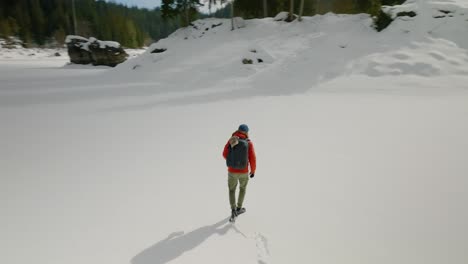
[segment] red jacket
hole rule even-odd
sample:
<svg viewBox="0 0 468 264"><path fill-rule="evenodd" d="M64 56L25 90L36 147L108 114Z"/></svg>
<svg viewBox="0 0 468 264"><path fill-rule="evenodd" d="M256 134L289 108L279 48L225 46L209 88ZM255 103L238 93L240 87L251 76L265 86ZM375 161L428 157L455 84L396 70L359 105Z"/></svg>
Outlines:
<svg viewBox="0 0 468 264"><path fill-rule="evenodd" d="M228 171L234 173L248 173L249 171L249 166L250 164L250 173L255 173L256 169L256 155L254 149L253 143L249 140L248 143L248 156L249 164L243 169L237 169L229 167L228 166ZM237 131L232 134L232 136L236 136L240 138L245 139L249 137L244 133L240 131ZM226 160L228 152L229 141L228 141L225 146L223 152L223 156Z"/></svg>

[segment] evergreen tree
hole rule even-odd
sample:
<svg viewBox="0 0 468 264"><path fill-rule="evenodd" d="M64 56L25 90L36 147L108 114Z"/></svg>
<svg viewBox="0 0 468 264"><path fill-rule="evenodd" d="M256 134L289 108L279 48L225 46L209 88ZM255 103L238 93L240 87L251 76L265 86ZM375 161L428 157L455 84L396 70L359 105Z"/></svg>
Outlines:
<svg viewBox="0 0 468 264"><path fill-rule="evenodd" d="M14 36L17 35L19 31L19 27L15 19L11 17L8 17L4 19L0 18L0 36L5 38L10 36Z"/></svg>
<svg viewBox="0 0 468 264"><path fill-rule="evenodd" d="M395 5L399 5L403 4L406 0L381 0L381 5L388 5L390 6Z"/></svg>
<svg viewBox="0 0 468 264"><path fill-rule="evenodd" d="M375 16L379 14L381 7L381 1L379 0L355 0L356 9L359 12L371 14L373 16Z"/></svg>
<svg viewBox="0 0 468 264"><path fill-rule="evenodd" d="M181 17L183 26L188 26L189 24L196 16L198 14L197 7L202 6L199 0L162 0L162 4L161 9L163 18L168 19L168 18Z"/></svg>
<svg viewBox="0 0 468 264"><path fill-rule="evenodd" d="M324 14L328 12L350 14L363 13L367 13L374 16L380 12L381 4L381 0L302 0L293 2L293 0L268 0L267 7L267 13L273 16L283 11L288 11L289 19L291 19L291 14L296 14L310 16L317 14ZM248 19L251 18L260 18L264 16L263 0L236 0L236 14ZM226 9L225 7L223 10L219 10L215 15L218 17L225 17ZM388 1L404 1L402 0L385 0Z"/></svg>
<svg viewBox="0 0 468 264"><path fill-rule="evenodd" d="M331 11L335 13L348 14L352 14L357 13L357 11L355 1L357 0L334 0L336 1L332 1L332 4Z"/></svg>
<svg viewBox="0 0 468 264"><path fill-rule="evenodd" d="M30 0L30 13L32 29L32 34L35 41L39 44L44 44L45 38L46 38L45 33L45 23L46 23L43 11L40 4L39 0Z"/></svg>
<svg viewBox="0 0 468 264"><path fill-rule="evenodd" d="M180 23L177 22L176 18L163 20L161 10L157 8L152 10L130 7L102 0L76 0L76 16L78 33L85 37L95 37L99 39L117 41L127 47L138 47L167 36L179 27ZM19 36L27 46L35 44L43 45L47 42L63 43L65 36L74 32L73 27L72 5L70 0L0 0L0 37Z"/></svg>

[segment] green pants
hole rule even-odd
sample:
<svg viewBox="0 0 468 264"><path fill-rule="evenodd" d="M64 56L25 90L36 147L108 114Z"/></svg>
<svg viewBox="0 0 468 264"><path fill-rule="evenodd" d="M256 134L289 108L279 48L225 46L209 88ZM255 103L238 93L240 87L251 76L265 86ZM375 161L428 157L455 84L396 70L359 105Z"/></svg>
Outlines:
<svg viewBox="0 0 468 264"><path fill-rule="evenodd" d="M249 180L248 173L233 173L229 172L228 175L229 198L230 204L232 209L236 208L236 190L238 182L240 183L240 189L238 198L237 205L238 208L242 208L242 206L246 192L246 188Z"/></svg>

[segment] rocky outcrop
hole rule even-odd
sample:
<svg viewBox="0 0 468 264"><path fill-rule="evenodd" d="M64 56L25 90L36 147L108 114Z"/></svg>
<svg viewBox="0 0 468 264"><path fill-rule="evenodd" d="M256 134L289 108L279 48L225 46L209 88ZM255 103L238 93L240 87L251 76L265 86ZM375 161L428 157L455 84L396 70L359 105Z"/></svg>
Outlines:
<svg viewBox="0 0 468 264"><path fill-rule="evenodd" d="M85 38L77 36L67 36L66 41L65 40L67 47L71 63L78 64L88 64L92 63L91 53L90 52L88 48L89 42L89 40Z"/></svg>
<svg viewBox="0 0 468 264"><path fill-rule="evenodd" d="M108 41L102 41L92 38L87 39L79 36L67 36L66 41L67 48L71 63L78 64L85 64L102 65L109 66L113 67L123 62L127 59L128 55L118 42Z"/></svg>
<svg viewBox="0 0 468 264"><path fill-rule="evenodd" d="M298 18L298 16L294 14L290 17L288 12L283 11L283 12L278 13L274 18L274 21L280 21L291 22Z"/></svg>

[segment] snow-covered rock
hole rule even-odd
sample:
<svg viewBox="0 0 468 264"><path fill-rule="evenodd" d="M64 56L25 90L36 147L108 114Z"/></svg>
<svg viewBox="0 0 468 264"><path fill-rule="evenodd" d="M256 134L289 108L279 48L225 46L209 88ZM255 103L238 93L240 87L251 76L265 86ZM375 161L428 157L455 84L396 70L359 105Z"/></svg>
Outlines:
<svg viewBox="0 0 468 264"><path fill-rule="evenodd" d="M292 18L289 17L289 13L285 11L283 11L279 13L273 18L276 21L283 21L290 22L296 19L298 16L294 14Z"/></svg>
<svg viewBox="0 0 468 264"><path fill-rule="evenodd" d="M288 17L288 12L283 11L283 12L278 13L274 18L275 21L283 21L287 19Z"/></svg>
<svg viewBox="0 0 468 264"><path fill-rule="evenodd" d="M244 19L241 17L234 17L233 19L234 23L234 27L239 28L244 28L246 27L246 23Z"/></svg>
<svg viewBox="0 0 468 264"><path fill-rule="evenodd" d="M91 52L89 50L89 40L85 38L78 36L67 36L65 42L67 46L68 52L68 54L70 58L71 63L78 64L91 64L92 62Z"/></svg>
<svg viewBox="0 0 468 264"><path fill-rule="evenodd" d="M70 58L70 62L77 64L87 64L111 66L113 67L125 61L128 55L118 42L110 41L101 41L96 39L92 37L88 39L80 36L73 36L69 35L65 40Z"/></svg>
<svg viewBox="0 0 468 264"><path fill-rule="evenodd" d="M271 63L275 60L274 59L268 52L259 45L252 45L244 52L243 59L243 63L246 64L260 64Z"/></svg>

